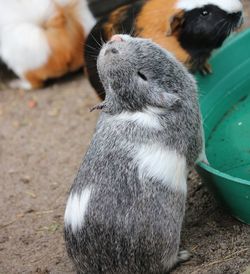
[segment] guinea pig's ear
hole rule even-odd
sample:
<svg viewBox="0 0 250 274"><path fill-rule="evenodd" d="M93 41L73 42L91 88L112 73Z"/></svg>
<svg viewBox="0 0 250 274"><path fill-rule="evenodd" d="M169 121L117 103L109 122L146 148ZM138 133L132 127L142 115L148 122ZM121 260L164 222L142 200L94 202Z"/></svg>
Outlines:
<svg viewBox="0 0 250 274"><path fill-rule="evenodd" d="M171 18L169 20L169 25L167 31L167 36L177 35L181 28L184 21L184 11L182 10L171 16Z"/></svg>
<svg viewBox="0 0 250 274"><path fill-rule="evenodd" d="M167 108L176 109L180 107L181 105L181 100L179 96L174 94L170 93L163 91L165 92L161 92L156 95L154 95L154 104L158 107L163 108Z"/></svg>

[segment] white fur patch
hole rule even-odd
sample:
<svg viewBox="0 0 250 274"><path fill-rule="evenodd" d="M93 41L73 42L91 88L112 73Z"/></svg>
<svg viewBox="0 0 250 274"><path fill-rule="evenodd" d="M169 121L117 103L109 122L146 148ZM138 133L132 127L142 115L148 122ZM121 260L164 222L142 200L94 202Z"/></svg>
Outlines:
<svg viewBox="0 0 250 274"><path fill-rule="evenodd" d="M85 35L87 35L96 22L88 7L87 0L6 0L0 0L1 15L0 18L0 57L6 64L10 68L21 78L24 78L26 72L41 67L48 61L51 51L45 34L43 29L42 24L56 15L57 11L56 4L63 6L73 3L76 3L76 10L79 23L83 26Z"/></svg>
<svg viewBox="0 0 250 274"><path fill-rule="evenodd" d="M26 71L37 68L46 63L50 54L50 49L46 38L40 25L45 21L51 18L55 12L55 7L52 0L7 0L9 1L0 0L1 9L0 24L0 56L3 60L21 79Z"/></svg>
<svg viewBox="0 0 250 274"><path fill-rule="evenodd" d="M50 54L50 49L46 38L42 30L38 27L34 25L27 23L21 23L23 24L5 26L5 27L0 34L0 55L3 61L21 78L24 76L25 72L39 67L46 63Z"/></svg>
<svg viewBox="0 0 250 274"><path fill-rule="evenodd" d="M131 122L137 123L138 125L150 128L158 129L159 130L162 128L158 118L157 115L158 113L159 115L162 111L161 109L153 107L149 107L145 109L146 110L135 112L130 112L126 111L119 114L116 117L117 120L121 120Z"/></svg>
<svg viewBox="0 0 250 274"><path fill-rule="evenodd" d="M83 190L81 194L75 193L71 193L68 199L65 212L64 221L66 226L71 226L72 232L76 233L79 228L81 228L84 222L84 218L88 205L91 193L91 189L87 187Z"/></svg>
<svg viewBox="0 0 250 274"><path fill-rule="evenodd" d="M6 1L4 0L0 0L1 9L0 24L0 31L2 26L6 25L13 24L13 27L19 24L25 23L29 23L39 25L45 21L51 18L55 13L55 6L53 0L42 0L44 1L38 0L10 0Z"/></svg>
<svg viewBox="0 0 250 274"><path fill-rule="evenodd" d="M139 164L139 176L143 181L143 178L151 178L155 179L159 181L170 188L175 191L180 191L186 193L187 189L186 182L187 175L187 171L186 158L177 153L176 151L167 149L155 144L156 145L143 145L139 150L134 160Z"/></svg>
<svg viewBox="0 0 250 274"><path fill-rule="evenodd" d="M84 33L86 37L97 22L90 10L87 2L89 2L86 0L78 0L78 9L77 9L79 13L81 23L84 29Z"/></svg>
<svg viewBox="0 0 250 274"><path fill-rule="evenodd" d="M214 5L227 12L228 13L233 13L242 11L243 7L241 2L238 0L179 0L176 7L184 10L189 11L196 8L200 8L206 5Z"/></svg>
<svg viewBox="0 0 250 274"><path fill-rule="evenodd" d="M9 84L10 88L14 89L18 89L31 90L32 88L31 84L27 81L23 79L17 79L10 81L10 83Z"/></svg>

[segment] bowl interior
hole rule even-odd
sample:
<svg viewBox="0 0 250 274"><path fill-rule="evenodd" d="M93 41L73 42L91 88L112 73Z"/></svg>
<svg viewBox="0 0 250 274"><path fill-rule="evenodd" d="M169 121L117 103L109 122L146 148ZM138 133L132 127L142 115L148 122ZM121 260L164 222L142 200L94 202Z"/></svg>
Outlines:
<svg viewBox="0 0 250 274"><path fill-rule="evenodd" d="M250 180L250 97L247 92L250 91L250 77L249 80L235 87L227 96L216 102L211 101L209 102L214 103L214 110L213 115L210 115L204 122L207 129L206 152L209 160L215 168L230 175L241 178L246 180Z"/></svg>
<svg viewBox="0 0 250 274"><path fill-rule="evenodd" d="M233 38L223 47L223 49L216 53L211 62L214 73L207 77L197 77L200 91L200 98L201 108L203 115L206 144L206 151L207 157L213 169L225 174L245 181L250 183L250 50L250 30L249 30Z"/></svg>

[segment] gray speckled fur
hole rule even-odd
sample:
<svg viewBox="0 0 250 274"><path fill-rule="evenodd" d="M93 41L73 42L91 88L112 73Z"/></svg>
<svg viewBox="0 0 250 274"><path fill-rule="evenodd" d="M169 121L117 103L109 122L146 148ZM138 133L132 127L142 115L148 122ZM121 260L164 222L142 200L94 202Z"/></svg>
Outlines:
<svg viewBox="0 0 250 274"><path fill-rule="evenodd" d="M177 256L179 249L180 234L185 208L186 193L180 192L175 192L155 179L146 179L142 182L138 175L138 167L133 159L138 148L143 144L157 144L174 150L186 157L189 168L193 165L202 149L201 123L195 83L192 77L182 65L166 51L146 39L130 38L122 42L110 42L104 45L98 59L98 70L107 94L104 103L100 106L103 108L91 143L70 192L80 192L87 186L91 187L92 191L82 228L74 234L70 225L65 227L65 235L67 250L79 273L119 273L123 274L140 273L165 273L177 263ZM161 129L148 128L133 122L117 120L115 116L124 111L135 112L143 109L147 106L159 107L162 111L158 116L161 125ZM138 75L138 70L147 76L147 81L142 80ZM112 48L117 49L118 53L111 53Z"/></svg>

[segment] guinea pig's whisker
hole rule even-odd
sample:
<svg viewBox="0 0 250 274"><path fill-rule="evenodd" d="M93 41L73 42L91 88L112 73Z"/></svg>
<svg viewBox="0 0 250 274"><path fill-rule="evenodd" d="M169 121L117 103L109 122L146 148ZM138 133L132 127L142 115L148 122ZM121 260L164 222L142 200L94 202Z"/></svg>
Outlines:
<svg viewBox="0 0 250 274"><path fill-rule="evenodd" d="M222 25L218 27L220 28L217 29L217 32L216 32L214 37L216 38L220 35L221 31L224 27L226 23L227 22L223 19L222 19L218 22L217 23L215 26L216 27L221 24Z"/></svg>
<svg viewBox="0 0 250 274"><path fill-rule="evenodd" d="M85 48L84 52L85 52L92 55L97 55L98 53L98 51L94 51L91 49Z"/></svg>
<svg viewBox="0 0 250 274"><path fill-rule="evenodd" d="M216 23L214 27L216 27L221 23L226 20L224 19L219 20L217 23Z"/></svg>
<svg viewBox="0 0 250 274"><path fill-rule="evenodd" d="M129 34L131 36L133 36L135 29L135 25L133 23L130 31Z"/></svg>
<svg viewBox="0 0 250 274"><path fill-rule="evenodd" d="M95 65L90 65L92 66L88 65L88 69L97 69L97 66Z"/></svg>
<svg viewBox="0 0 250 274"><path fill-rule="evenodd" d="M226 36L229 36L232 30L232 26L228 26L226 34Z"/></svg>
<svg viewBox="0 0 250 274"><path fill-rule="evenodd" d="M227 23L224 28L225 28L226 36L227 38L229 36L232 30L232 28L231 24L229 24Z"/></svg>
<svg viewBox="0 0 250 274"><path fill-rule="evenodd" d="M133 23L130 30L129 35L132 36L133 36L135 29L135 24ZM133 8L132 13L132 21L135 22L135 13Z"/></svg>
<svg viewBox="0 0 250 274"><path fill-rule="evenodd" d="M98 92L98 95L101 96L107 94L104 92Z"/></svg>
<svg viewBox="0 0 250 274"><path fill-rule="evenodd" d="M99 52L96 52L85 50L85 53L89 56L97 58L99 54Z"/></svg>
<svg viewBox="0 0 250 274"><path fill-rule="evenodd" d="M103 38L101 33L100 32L100 37L102 45L102 46L106 43Z"/></svg>
<svg viewBox="0 0 250 274"><path fill-rule="evenodd" d="M216 34L215 32L215 37L217 37L220 33L224 26L225 26L226 22L224 19L220 20L216 25L216 28L219 24L220 25L219 28L218 27Z"/></svg>
<svg viewBox="0 0 250 274"><path fill-rule="evenodd" d="M236 29L234 28L237 28L237 24L231 23L229 26L229 30L230 30L229 34Z"/></svg>
<svg viewBox="0 0 250 274"><path fill-rule="evenodd" d="M125 34L124 28L122 24L120 26L121 30L120 28L119 33L124 34Z"/></svg>
<svg viewBox="0 0 250 274"><path fill-rule="evenodd" d="M87 44L85 46L96 51L100 50L99 49L91 46Z"/></svg>
<svg viewBox="0 0 250 274"><path fill-rule="evenodd" d="M227 21L224 21L224 22L218 30L215 36L215 38L219 38L219 34L220 35L222 30L226 27L227 23Z"/></svg>
<svg viewBox="0 0 250 274"><path fill-rule="evenodd" d="M91 37L92 37L99 47L103 47L102 46L96 39L92 33L90 33Z"/></svg>
<svg viewBox="0 0 250 274"><path fill-rule="evenodd" d="M98 59L98 55L92 55L87 52L87 55L91 57L95 60L97 60Z"/></svg>
<svg viewBox="0 0 250 274"><path fill-rule="evenodd" d="M117 32L112 25L111 33L112 31L112 36L116 34L117 34Z"/></svg>
<svg viewBox="0 0 250 274"><path fill-rule="evenodd" d="M128 34L128 32L125 28L124 25L121 25L122 29L121 33L124 34Z"/></svg>

